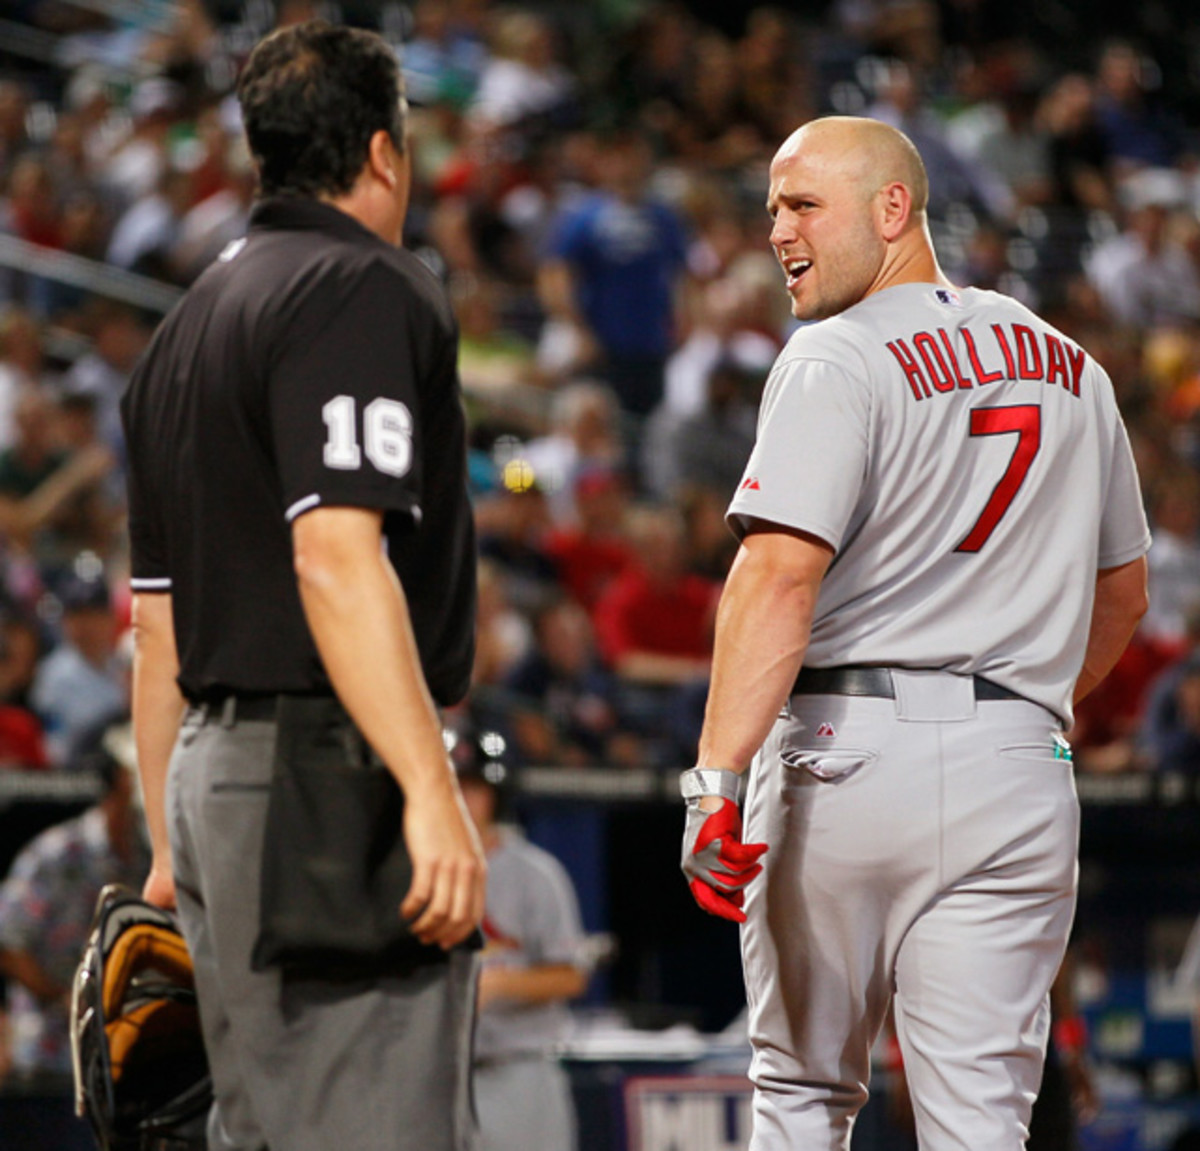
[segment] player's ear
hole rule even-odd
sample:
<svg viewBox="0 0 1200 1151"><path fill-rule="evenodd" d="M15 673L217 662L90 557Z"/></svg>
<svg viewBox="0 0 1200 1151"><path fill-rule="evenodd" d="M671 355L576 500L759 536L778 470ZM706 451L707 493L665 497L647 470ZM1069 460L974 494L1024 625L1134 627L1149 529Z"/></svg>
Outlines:
<svg viewBox="0 0 1200 1151"><path fill-rule="evenodd" d="M888 241L896 240L905 230L912 216L912 196L907 186L898 180L885 185L879 192L876 201L877 222L882 238Z"/></svg>

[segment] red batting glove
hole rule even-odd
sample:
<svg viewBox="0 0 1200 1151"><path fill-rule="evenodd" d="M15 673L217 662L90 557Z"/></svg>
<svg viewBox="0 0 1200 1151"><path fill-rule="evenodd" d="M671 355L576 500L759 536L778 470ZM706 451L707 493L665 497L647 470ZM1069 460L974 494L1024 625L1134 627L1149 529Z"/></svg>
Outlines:
<svg viewBox="0 0 1200 1151"><path fill-rule="evenodd" d="M708 913L739 923L745 922L746 916L741 909L744 887L764 869L758 861L767 849L767 844L743 844L741 815L737 805L728 798L722 798L720 808L712 812L701 811L698 800L688 801L681 867L689 882L689 887L698 905Z"/></svg>

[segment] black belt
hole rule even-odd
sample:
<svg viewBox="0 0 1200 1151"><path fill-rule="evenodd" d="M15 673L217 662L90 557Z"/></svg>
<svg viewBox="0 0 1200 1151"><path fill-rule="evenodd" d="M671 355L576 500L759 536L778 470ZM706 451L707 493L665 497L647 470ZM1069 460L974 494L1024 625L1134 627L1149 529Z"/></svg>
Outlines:
<svg viewBox="0 0 1200 1151"><path fill-rule="evenodd" d="M845 666L834 668L802 668L792 688L792 695L823 694L896 699L896 693L891 668L870 666ZM973 682L975 699L979 701L1021 700L1026 698L980 675L971 676Z"/></svg>
<svg viewBox="0 0 1200 1151"><path fill-rule="evenodd" d="M239 722L251 722L270 721L276 718L280 693L236 693L189 701L189 707L197 713L201 722L219 721L227 727Z"/></svg>

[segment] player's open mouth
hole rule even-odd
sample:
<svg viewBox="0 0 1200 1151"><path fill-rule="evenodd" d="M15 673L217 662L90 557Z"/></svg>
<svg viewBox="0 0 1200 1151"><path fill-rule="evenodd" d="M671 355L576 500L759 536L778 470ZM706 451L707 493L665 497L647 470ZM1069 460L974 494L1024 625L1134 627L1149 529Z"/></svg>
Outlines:
<svg viewBox="0 0 1200 1151"><path fill-rule="evenodd" d="M790 291L797 285L803 276L812 267L812 261L807 259L798 259L785 262L784 267L787 277L787 287Z"/></svg>

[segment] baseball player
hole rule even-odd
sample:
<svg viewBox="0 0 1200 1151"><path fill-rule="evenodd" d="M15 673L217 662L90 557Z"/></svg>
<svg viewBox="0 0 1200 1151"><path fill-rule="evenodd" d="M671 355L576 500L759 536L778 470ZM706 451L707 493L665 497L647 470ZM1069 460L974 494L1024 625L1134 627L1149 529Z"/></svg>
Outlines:
<svg viewBox="0 0 1200 1151"><path fill-rule="evenodd" d="M452 752L464 800L487 853L488 879L483 931L486 942L480 972L473 1083L480 1128L480 1151L570 1151L577 1146L576 1117L568 1075L558 1060L556 1048L567 1038L571 1024L568 1002L585 992L589 976L587 945L575 892L566 870L554 856L526 840L517 826L498 819L503 804L501 764L482 760L468 739L459 739Z"/></svg>
<svg viewBox="0 0 1200 1151"><path fill-rule="evenodd" d="M927 176L909 139L881 122L837 117L810 122L785 141L770 167L771 238L797 318L805 322L777 359L762 402L756 446L727 516L742 543L720 602L711 689L696 767L682 776L688 804L682 867L702 908L741 922L753 1052L754 1150L844 1148L867 1092L870 1046L892 998L923 1151L1014 1151L1022 1146L1040 1077L1049 1020L1047 994L1063 954L1074 909L1078 815L1069 749L1062 736L1077 701L1111 668L1145 609L1145 559L1149 536L1127 439L1106 374L1081 348L1016 302L993 292L954 288L938 267L926 224ZM737 800L749 766L744 836Z"/></svg>

